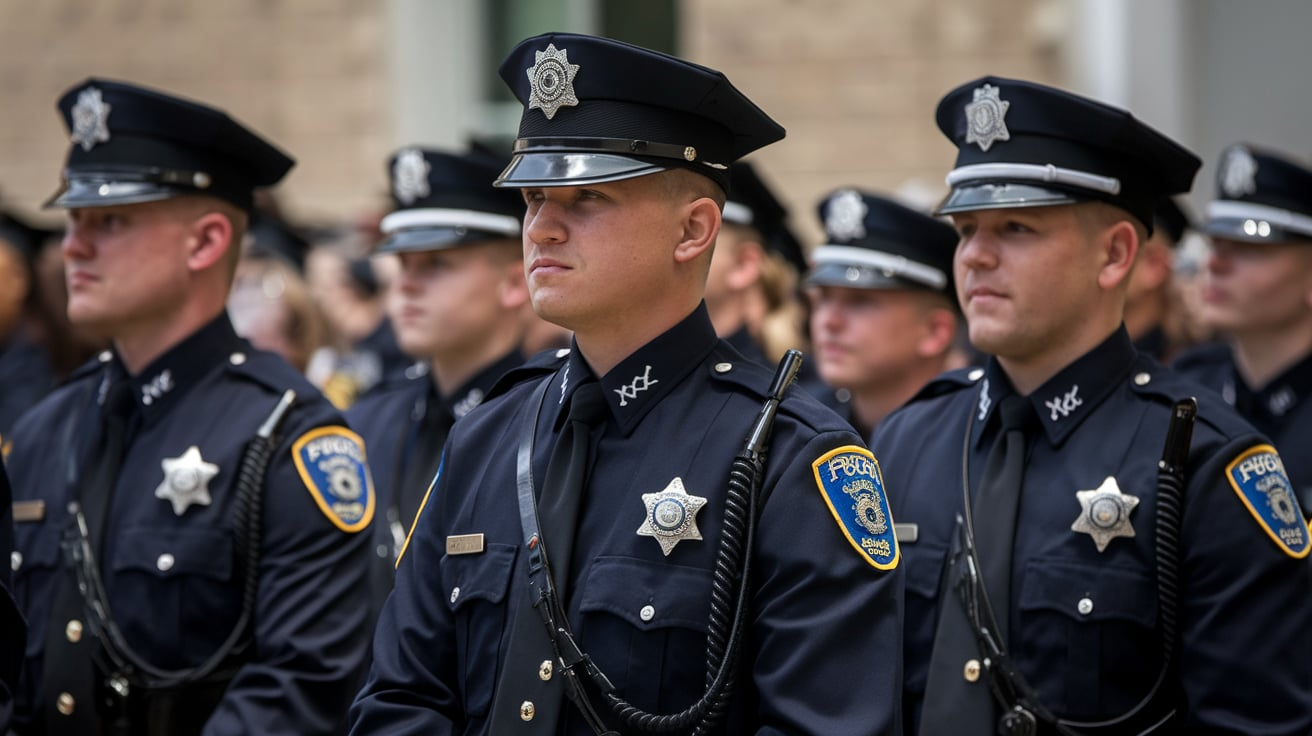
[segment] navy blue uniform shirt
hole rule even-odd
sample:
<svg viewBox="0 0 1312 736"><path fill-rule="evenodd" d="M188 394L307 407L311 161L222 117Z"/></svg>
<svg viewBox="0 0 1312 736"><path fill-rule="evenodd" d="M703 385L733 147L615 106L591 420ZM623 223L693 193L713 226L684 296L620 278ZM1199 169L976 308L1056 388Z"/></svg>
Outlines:
<svg viewBox="0 0 1312 736"><path fill-rule="evenodd" d="M369 449L379 514L373 530L375 563L371 579L376 605L380 607L392 587L394 561L440 464L443 446L454 422L482 403L500 376L523 363L523 356L516 350L485 367L447 397L439 396L426 364L415 363L402 378L388 381L377 387L347 412L348 423L358 432Z"/></svg>
<svg viewBox="0 0 1312 736"><path fill-rule="evenodd" d="M94 490L80 485L102 423L100 397L112 381L129 380L132 406L125 449L102 534L91 529L110 606L127 643L156 668L196 667L218 649L239 616L242 584L233 526L234 487L242 452L288 388L296 390L296 402L285 417L262 486L262 541L252 645L207 721L205 712L181 714L203 734L328 734L340 728L353 687L358 684L366 656L368 529L374 505L362 446L335 409L281 358L253 348L234 333L226 313L172 348L135 377L126 378L119 360L108 353L85 367L26 416L16 429L9 465L16 500L42 504L16 523L15 587L18 600L31 625L17 732L95 734L98 697L77 691L77 682L96 654L97 642L81 599L71 615L54 609L74 578L60 541L69 526L69 502ZM145 733L144 724L135 723L133 733Z"/></svg>
<svg viewBox="0 0 1312 736"><path fill-rule="evenodd" d="M1272 440L1282 455L1285 465L1305 513L1312 509L1312 399L1312 355L1307 356L1259 389L1248 386L1236 369L1232 350L1227 345L1215 344L1197 348L1181 356L1173 366L1178 371L1216 391L1246 419Z"/></svg>
<svg viewBox="0 0 1312 736"><path fill-rule="evenodd" d="M1276 541L1276 530L1256 516L1272 512L1250 479L1246 459L1273 469L1279 460L1263 438L1212 393L1135 352L1123 328L1034 391L1029 398L1044 427L1030 438L1014 538L1009 628L1005 638L1019 670L1058 718L1098 720L1122 715L1149 692L1158 673L1162 649L1155 630L1158 615L1154 545L1158 469L1173 401L1195 395L1200 407L1188 460L1181 539L1178 663L1180 703L1180 734L1307 734L1312 727L1312 584L1308 571L1306 527L1292 512L1288 491L1274 484L1290 534L1302 533L1302 546L1291 550ZM947 373L879 425L871 444L885 464L898 526L917 524L918 539L902 546L907 570L905 656L908 733L915 733L922 709L952 707L945 703L922 703L940 607L960 605L957 596L937 599L946 556L955 539L955 517L963 511L963 441L969 457L972 493L977 490L998 425L998 404L1014 390L993 358L985 368ZM1098 489L1109 478L1140 502L1129 512L1133 536L1115 535L1101 553L1091 535L1071 529L1083 512L1076 491ZM959 733L993 734L992 724L971 724Z"/></svg>
<svg viewBox="0 0 1312 736"><path fill-rule="evenodd" d="M712 571L721 531L729 469L764 400L772 372L750 363L716 337L703 308L631 355L601 379L610 412L594 439L598 444L577 530L566 608L578 641L616 686L619 695L646 711L667 713L684 709L704 692ZM762 490L748 641L723 734L893 734L899 730L901 574L891 528L882 540L866 540L886 554L879 569L848 538L819 483L848 472L868 473L855 481L877 481L873 459L849 427L795 387L781 404ZM527 400L542 381L548 381L533 459L535 486L540 489L562 409L590 370L577 350L471 412L452 431L439 477L401 556L396 585L377 627L371 676L351 709L355 734L488 734L495 684L502 668L540 668L539 661L505 661L508 629L518 607L531 605L516 493L516 455L524 425L537 408ZM665 556L659 539L638 534L649 516L643 497L669 488L679 478L687 494L707 499L694 518L702 539L682 538ZM526 733L590 734L568 703L561 722L513 719ZM476 552L447 543L470 534L483 534ZM498 707L521 709L519 693L503 693ZM891 526L884 506L869 512Z"/></svg>

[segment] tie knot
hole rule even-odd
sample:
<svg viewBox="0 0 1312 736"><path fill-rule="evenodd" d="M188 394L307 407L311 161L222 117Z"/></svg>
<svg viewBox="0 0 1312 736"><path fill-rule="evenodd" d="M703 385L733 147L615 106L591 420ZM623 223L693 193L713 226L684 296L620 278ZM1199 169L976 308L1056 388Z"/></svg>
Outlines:
<svg viewBox="0 0 1312 736"><path fill-rule="evenodd" d="M1029 398L1013 394L1003 399L999 406L999 414L1003 431L1018 430L1027 430L1033 428L1037 423L1037 415L1033 409L1032 403Z"/></svg>
<svg viewBox="0 0 1312 736"><path fill-rule="evenodd" d="M580 385L572 395L568 415L568 422L580 422L588 426L596 426L603 420L609 411L601 384L596 381L589 381Z"/></svg>

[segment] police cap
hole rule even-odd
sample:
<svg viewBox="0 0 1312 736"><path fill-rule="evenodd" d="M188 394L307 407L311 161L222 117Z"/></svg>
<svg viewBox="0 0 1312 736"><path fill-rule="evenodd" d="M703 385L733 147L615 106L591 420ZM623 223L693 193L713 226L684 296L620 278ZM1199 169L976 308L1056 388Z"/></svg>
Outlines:
<svg viewBox="0 0 1312 736"><path fill-rule="evenodd" d="M746 161L738 161L731 165L729 171L730 184L723 212L724 222L752 228L760 234L763 247L781 257L800 273L806 271L807 263L801 243L789 227L787 221L787 210L760 176L753 165Z"/></svg>
<svg viewBox="0 0 1312 736"><path fill-rule="evenodd" d="M1251 242L1281 242L1291 240L1312 240L1312 171L1288 158L1273 152L1260 150L1244 144L1236 144L1224 150L1217 171L1217 198L1207 206L1205 232L1210 235Z"/></svg>
<svg viewBox="0 0 1312 736"><path fill-rule="evenodd" d="M189 194L202 194L221 198L243 209L251 210L254 189L278 183L295 161L266 140L220 111L202 104L124 82L91 78L69 89L57 103L71 138L61 189L46 203L47 207L93 207L157 201Z"/></svg>
<svg viewBox="0 0 1312 736"><path fill-rule="evenodd" d="M619 181L679 166L702 174L728 189L728 165L750 152L783 138L785 130L734 87L722 73L678 58L607 38L565 33L552 33L527 39L513 49L500 67L500 75L524 106L512 161L496 183L503 187L564 186Z"/></svg>
<svg viewBox="0 0 1312 736"><path fill-rule="evenodd" d="M806 284L871 289L921 289L952 295L952 265L958 238L954 228L941 221L886 198L845 187L832 193L820 202L818 212L826 232L827 241L812 252L813 268L806 278Z"/></svg>
<svg viewBox="0 0 1312 736"><path fill-rule="evenodd" d="M473 149L464 153L455 153L408 146L395 153L388 162L394 211L383 218L380 227L385 237L376 253L434 250L494 239L519 239L524 203L517 191L494 189L492 183L506 164L505 159L483 149Z"/></svg>
<svg viewBox="0 0 1312 736"><path fill-rule="evenodd" d="M1193 153L1136 119L1127 111L1044 85L996 77L984 77L955 88L940 101L936 116L938 127L959 148L955 167L946 178L951 191L936 213L945 214L975 210L1056 205L1095 200L1114 204L1138 219L1151 231L1154 209L1161 198L1188 191L1201 162Z"/></svg>

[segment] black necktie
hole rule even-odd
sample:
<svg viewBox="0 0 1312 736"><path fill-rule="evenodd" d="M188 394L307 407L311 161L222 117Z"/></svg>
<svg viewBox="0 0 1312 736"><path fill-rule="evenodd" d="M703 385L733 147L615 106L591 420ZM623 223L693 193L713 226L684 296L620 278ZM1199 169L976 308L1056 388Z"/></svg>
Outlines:
<svg viewBox="0 0 1312 736"><path fill-rule="evenodd" d="M126 445L130 417L134 409L130 381L124 378L109 384L102 407L103 424L100 440L83 480L79 485L78 494L83 508L94 549L99 552L103 543L105 526L112 497Z"/></svg>
<svg viewBox="0 0 1312 736"><path fill-rule="evenodd" d="M973 625L963 609L958 589L965 559L946 570L939 596L939 615L922 709L919 733L923 736L938 736L942 734L995 734L995 709ZM974 541L981 568L981 578L993 607L999 631L1006 637L1009 608L1012 550L1026 455L1026 430L1038 422L1029 399L1014 394L1003 400L998 409L1001 427L988 456L983 476L972 502Z"/></svg>
<svg viewBox="0 0 1312 736"><path fill-rule="evenodd" d="M589 469L592 431L608 413L601 385L594 380L579 385L572 396L566 423L549 459L544 482L540 495L539 516L541 531L560 604L567 611L572 554L580 510L583 504Z"/></svg>

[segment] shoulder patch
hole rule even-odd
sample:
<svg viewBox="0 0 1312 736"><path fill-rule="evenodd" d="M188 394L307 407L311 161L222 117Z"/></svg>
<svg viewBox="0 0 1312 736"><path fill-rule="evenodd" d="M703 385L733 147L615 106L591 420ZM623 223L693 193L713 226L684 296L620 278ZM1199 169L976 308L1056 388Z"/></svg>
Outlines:
<svg viewBox="0 0 1312 736"><path fill-rule="evenodd" d="M343 531L353 533L365 529L373 518L375 503L375 494L366 462L364 442L357 434L342 426L326 426L312 429L299 437L292 445L293 459L303 482L320 509L334 525Z"/></svg>
<svg viewBox="0 0 1312 736"><path fill-rule="evenodd" d="M1281 459L1273 445L1261 444L1248 449L1226 466L1226 474L1232 488L1265 531L1283 552L1297 559L1306 557L1312 547L1308 526L1301 511Z"/></svg>
<svg viewBox="0 0 1312 736"><path fill-rule="evenodd" d="M812 465L817 487L847 540L870 565L881 570L891 570L897 567L900 555L892 517L877 461L869 450L855 445L848 445L831 450L815 460Z"/></svg>

